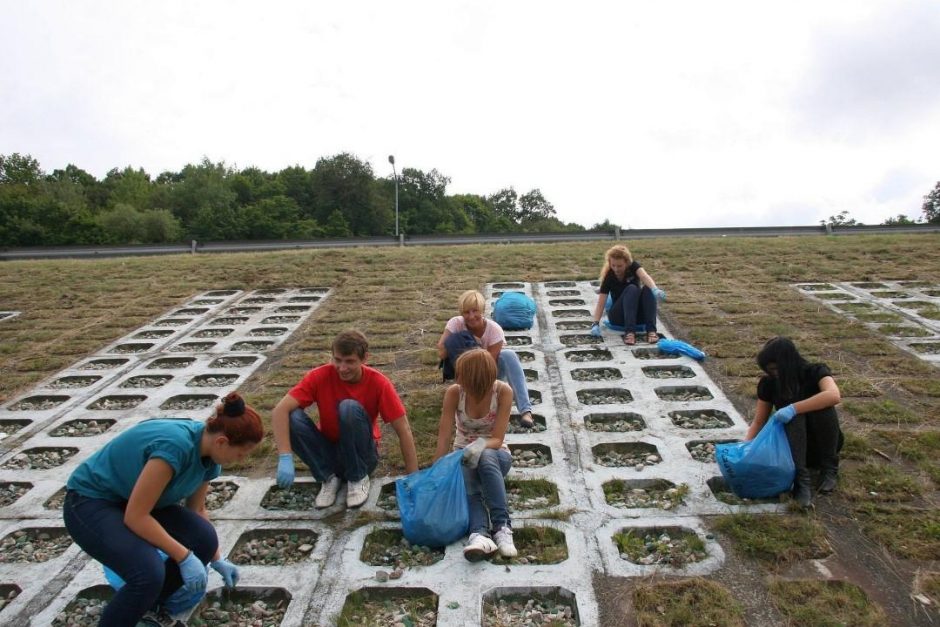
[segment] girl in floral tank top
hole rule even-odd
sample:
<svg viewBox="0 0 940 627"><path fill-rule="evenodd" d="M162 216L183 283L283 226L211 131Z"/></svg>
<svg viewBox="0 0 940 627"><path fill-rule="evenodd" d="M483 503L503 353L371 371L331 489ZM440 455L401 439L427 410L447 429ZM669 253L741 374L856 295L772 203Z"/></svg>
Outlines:
<svg viewBox="0 0 940 627"><path fill-rule="evenodd" d="M435 461L451 450L464 450L463 474L467 490L469 517L469 538L464 550L464 556L471 561L480 560L498 551L505 557L512 557L518 554L513 542L504 479L511 467L512 457L504 441L504 436L508 425L513 393L509 385L497 379L497 364L491 354L483 349L473 349L463 353L455 363L456 383L445 392L439 427Z"/></svg>

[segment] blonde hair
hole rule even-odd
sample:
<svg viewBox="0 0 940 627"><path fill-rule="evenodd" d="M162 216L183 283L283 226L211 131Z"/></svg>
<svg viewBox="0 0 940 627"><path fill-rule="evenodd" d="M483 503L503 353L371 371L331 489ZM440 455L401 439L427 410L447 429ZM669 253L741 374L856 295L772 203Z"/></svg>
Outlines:
<svg viewBox="0 0 940 627"><path fill-rule="evenodd" d="M457 302L460 315L463 314L472 309L478 309L482 315L485 309L485 300L483 296L479 291L473 290L468 290L461 294Z"/></svg>
<svg viewBox="0 0 940 627"><path fill-rule="evenodd" d="M497 376L497 365L495 360L487 350L480 348L467 350L459 356L455 365L455 380L473 399L480 399L492 388Z"/></svg>
<svg viewBox="0 0 940 627"><path fill-rule="evenodd" d="M627 247L623 245L615 245L608 249L605 254L605 261L602 268L599 279L602 283L610 268L610 261L613 259L620 259L625 261L628 266L634 261L632 255Z"/></svg>

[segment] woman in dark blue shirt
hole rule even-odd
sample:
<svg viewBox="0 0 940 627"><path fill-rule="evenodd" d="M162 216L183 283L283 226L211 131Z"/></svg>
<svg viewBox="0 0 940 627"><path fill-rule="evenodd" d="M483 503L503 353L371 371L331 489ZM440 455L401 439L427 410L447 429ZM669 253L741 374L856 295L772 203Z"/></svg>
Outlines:
<svg viewBox="0 0 940 627"><path fill-rule="evenodd" d="M615 245L606 251L605 262L600 275L599 297L594 312L591 334L597 337L601 336L600 324L608 297L613 301L608 315L610 323L625 329L622 339L627 346L636 344L635 328L637 324L645 324L645 338L648 343L656 343L660 339L657 330L657 300L665 300L665 292L657 286L652 278L632 256L629 250L623 245Z"/></svg>

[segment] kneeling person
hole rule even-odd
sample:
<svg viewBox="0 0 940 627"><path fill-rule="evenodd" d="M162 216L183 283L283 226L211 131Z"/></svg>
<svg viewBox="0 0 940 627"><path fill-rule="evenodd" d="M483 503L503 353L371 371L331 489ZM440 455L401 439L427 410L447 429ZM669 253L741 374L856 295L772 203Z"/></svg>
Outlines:
<svg viewBox="0 0 940 627"><path fill-rule="evenodd" d="M368 342L363 334L355 330L339 333L332 345L332 362L310 370L299 383L286 394L273 410L272 426L279 455L276 483L283 489L293 484L295 473L292 452L296 453L307 465L322 487L315 501L318 508L329 507L334 503L342 481L347 480L347 507L359 507L367 500L371 483L369 475L378 464L378 444L382 432L377 421L378 415L394 429L398 437L407 474L417 471L416 449L405 409L392 384L386 376L365 364L368 356ZM319 423L315 425L304 409L314 404L318 407Z"/></svg>

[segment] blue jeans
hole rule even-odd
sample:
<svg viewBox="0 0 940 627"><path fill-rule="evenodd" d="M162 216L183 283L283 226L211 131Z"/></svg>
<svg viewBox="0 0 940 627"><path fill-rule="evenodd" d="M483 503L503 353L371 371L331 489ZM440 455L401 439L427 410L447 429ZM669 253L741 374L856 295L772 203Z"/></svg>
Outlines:
<svg viewBox="0 0 940 627"><path fill-rule="evenodd" d="M651 289L645 286L641 288L631 283L623 291L620 296L613 304L608 314L608 318L611 324L624 327L627 332L632 332L637 324L644 324L647 333L656 332L657 301Z"/></svg>
<svg viewBox="0 0 940 627"><path fill-rule="evenodd" d="M340 438L338 442L332 442L325 436L302 409L298 408L292 411L289 416L290 438L292 449L309 468L316 479L322 483L334 475L348 481L360 481L374 470L378 462L378 452L377 445L372 435L372 423L363 406L355 400L345 399L338 404Z"/></svg>
<svg viewBox="0 0 940 627"><path fill-rule="evenodd" d="M91 557L110 568L125 581L125 585L117 591L101 615L99 626L125 627L134 624L158 603L165 600L182 586L182 579L178 565L173 559L163 560L152 545L129 529L124 522L126 503L86 497L70 489L66 496L63 511L65 525L74 541ZM206 564L213 558L218 548L218 538L214 528L209 522L191 510L178 505L171 505L151 511L152 515L173 538L193 551L200 561Z"/></svg>
<svg viewBox="0 0 940 627"><path fill-rule="evenodd" d="M507 382L513 391L514 401L520 414L530 411L532 406L529 398L524 371L517 355L513 350L504 348L500 352L497 362L498 368L497 378Z"/></svg>
<svg viewBox="0 0 940 627"><path fill-rule="evenodd" d="M502 527L511 525L508 509L504 478L511 468L512 458L508 451L486 448L481 455L477 468L471 469L466 466L462 466L467 493L469 513L469 534L476 533L488 534L489 529L497 530ZM487 509L491 525L488 525Z"/></svg>

